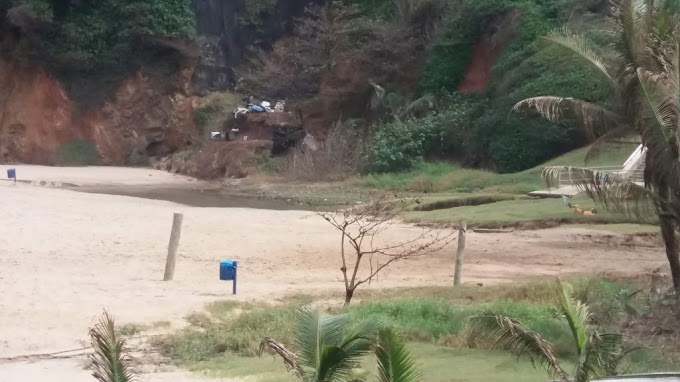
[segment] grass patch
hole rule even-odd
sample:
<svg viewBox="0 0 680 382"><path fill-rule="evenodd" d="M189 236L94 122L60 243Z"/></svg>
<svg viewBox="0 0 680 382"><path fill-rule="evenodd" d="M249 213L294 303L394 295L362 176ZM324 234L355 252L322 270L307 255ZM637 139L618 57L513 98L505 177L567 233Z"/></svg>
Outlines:
<svg viewBox="0 0 680 382"><path fill-rule="evenodd" d="M576 214L559 199L551 198L547 199L523 199L500 201L495 203L476 206L467 206L429 211L415 211L404 213L407 221L418 223L447 223L463 221L475 226L488 227L498 227L513 226L523 222L538 221L565 223L585 223L596 224L619 223L635 223L636 220L625 216L611 213L599 209L597 214L592 216L585 216ZM583 209L589 209L595 207L594 201L584 198L574 199L574 203L579 205Z"/></svg>
<svg viewBox="0 0 680 382"><path fill-rule="evenodd" d="M608 213L601 208L595 216L577 216L558 199L533 199L528 197L527 193L545 188L539 175L545 166L559 165L572 166L621 166L637 146L633 144L622 144L613 146L586 164L586 158L589 148L583 148L570 152L534 168L514 174L498 174L490 171L462 168L454 163L440 162L424 163L414 170L400 173L374 174L350 179L341 183L298 184L282 181L269 184L265 187L251 184L235 186L224 190L224 194L242 197L283 200L298 205L302 208L334 208L368 201L375 192L395 192L404 197L415 197L422 201L403 216L408 222L428 224L450 224L463 220L478 227L513 227L540 228L568 224L584 224L592 226L600 224L630 224L639 222L624 216ZM586 198L576 198L575 203L586 209L594 207L594 203Z"/></svg>
<svg viewBox="0 0 680 382"><path fill-rule="evenodd" d="M60 146L56 154L55 163L60 166L87 166L96 165L100 163L99 153L94 143L86 140L74 139Z"/></svg>
<svg viewBox="0 0 680 382"><path fill-rule="evenodd" d="M501 301L464 305L453 304L445 300L431 299L421 299L417 300L398 300L366 303L357 306L350 310L350 315L357 321L365 319L386 321L393 325L405 340L438 343L456 342L455 336L461 333L467 320L470 316L488 311L518 319L550 340L557 344L562 343L564 348L568 350L569 336L566 326L559 320L557 311L553 305L533 304L514 301Z"/></svg>
<svg viewBox="0 0 680 382"><path fill-rule="evenodd" d="M204 132L205 136L208 137L211 131L220 131L223 123L228 118L233 118L232 112L243 103L237 93L226 91L223 92L214 92L207 95L201 99L199 104L194 111L194 121L199 129Z"/></svg>
<svg viewBox="0 0 680 382"><path fill-rule="evenodd" d="M163 353L183 363L206 361L228 354L232 354L240 356L253 356L257 354L260 341L267 336L275 338L290 340L292 336L292 327L297 309L301 306L278 306L258 305L237 314L228 311L226 316L213 316L209 325L193 326L183 330L158 342Z"/></svg>
<svg viewBox="0 0 680 382"><path fill-rule="evenodd" d="M426 288L402 289L361 294L362 302L351 306L348 311L352 323L367 319L380 319L392 324L406 340L445 344L456 343L456 337L462 330L469 316L487 311L491 311L519 319L555 343L560 354L570 356L573 345L564 322L559 317L554 305L553 282L538 282L511 287L506 286L498 287ZM163 353L186 365L209 361L231 355L243 357L254 356L263 337L271 337L291 346L293 340L295 316L298 308L311 302L306 298L294 299L295 303L279 305L227 302L214 303L207 307L211 315L203 317L199 320L190 320L191 327L165 338L158 343ZM603 281L588 279L576 279L573 283L578 296L592 305L592 311L596 316L608 312L621 311L610 306L600 307L596 301L614 301L619 294L632 289L628 283Z"/></svg>
<svg viewBox="0 0 680 382"><path fill-rule="evenodd" d="M209 327L211 324L211 318L206 314L201 312L197 312L189 315L185 319L189 324L196 327L205 328Z"/></svg>
<svg viewBox="0 0 680 382"><path fill-rule="evenodd" d="M243 357L230 355L199 362L186 366L191 371L198 372L209 377L231 379L239 379L247 377L249 380L261 382L289 382L293 380L291 376L287 371L282 361L278 358L267 355L260 357Z"/></svg>
<svg viewBox="0 0 680 382"><path fill-rule="evenodd" d="M488 311L517 318L553 343L558 354L568 362L575 358L573 340L566 323L555 307L554 281L540 281L525 284L477 287L408 288L362 292L360 303L349 307L350 323L368 319L380 319L391 323L409 343L409 347L426 381L505 381L509 380L546 381L544 370L532 368L530 362L504 353L466 348L460 335L469 316ZM274 305L228 301L210 304L207 309L210 321L208 325L192 326L157 342L164 354L172 357L181 365L193 371L224 378L244 378L275 382L290 380L280 359L272 356L255 357L259 343L265 337L275 338L294 350L294 326L296 312L299 307L312 301L306 296L291 299L293 303ZM577 298L588 304L593 315L595 325L609 325L625 313L621 298L638 289L634 282L584 278L570 280ZM644 372L674 369L674 365L653 351L645 350L634 354L625 370L629 372Z"/></svg>
<svg viewBox="0 0 680 382"><path fill-rule="evenodd" d="M466 206L476 206L485 204L489 204L501 201L524 199L531 199L527 196L521 196L509 194L459 194L452 197L441 196L437 197L423 198L419 204L412 208L412 211L431 211Z"/></svg>
<svg viewBox="0 0 680 382"><path fill-rule="evenodd" d="M505 353L484 351L473 349L456 349L432 344L416 343L409 343L408 348L417 363L417 367L422 373L422 380L430 382L471 381L500 382L511 381L546 382L546 371L534 368L528 360L521 359ZM207 361L196 363L190 366L189 370L213 377L224 378L245 378L262 382L291 382L291 377L278 357L266 355L261 357L248 357L226 356ZM368 359L365 365L374 365Z"/></svg>
<svg viewBox="0 0 680 382"><path fill-rule="evenodd" d="M118 329L118 333L122 336L133 336L141 333L149 328L147 325L137 324L125 324Z"/></svg>
<svg viewBox="0 0 680 382"><path fill-rule="evenodd" d="M412 343L409 348L417 362L418 367L423 373L423 381L434 382L469 381L502 382L510 381L543 382L547 380L545 371L534 368L528 360L515 357L506 353L491 351L484 351L472 349L450 348L428 344Z"/></svg>
<svg viewBox="0 0 680 382"><path fill-rule="evenodd" d="M459 192L466 193L475 192L513 194L523 194L540 189L544 187L540 178L540 173L545 166L583 166L594 167L621 166L637 146L636 144L612 145L608 150L586 162L588 147L575 150L528 170L512 174L498 174L490 171L462 168L458 165L444 162L435 162L423 163L413 170L401 173L371 174L365 177L354 180L354 184L365 188L382 189L420 193Z"/></svg>
<svg viewBox="0 0 680 382"><path fill-rule="evenodd" d="M167 328L172 326L172 323L169 321L157 321L151 324L152 328L160 329L161 328Z"/></svg>

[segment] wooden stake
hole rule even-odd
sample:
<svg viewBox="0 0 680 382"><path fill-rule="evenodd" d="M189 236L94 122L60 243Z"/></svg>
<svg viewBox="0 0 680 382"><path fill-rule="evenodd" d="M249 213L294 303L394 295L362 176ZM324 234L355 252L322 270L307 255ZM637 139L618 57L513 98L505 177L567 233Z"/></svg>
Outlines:
<svg viewBox="0 0 680 382"><path fill-rule="evenodd" d="M464 258L465 243L466 239L466 234L467 226L465 222L462 222L459 229L457 250L454 274L454 286L459 286L461 282L461 275Z"/></svg>
<svg viewBox="0 0 680 382"><path fill-rule="evenodd" d="M170 239L168 247L168 253L166 261L165 272L163 281L169 281L173 280L175 269L177 251L178 251L180 237L183 218L183 214L179 213L174 213Z"/></svg>

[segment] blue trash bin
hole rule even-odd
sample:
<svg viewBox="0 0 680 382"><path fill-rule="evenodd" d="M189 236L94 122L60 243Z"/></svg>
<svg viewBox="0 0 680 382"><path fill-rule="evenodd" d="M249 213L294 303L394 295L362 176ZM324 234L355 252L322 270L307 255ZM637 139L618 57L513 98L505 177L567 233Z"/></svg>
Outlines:
<svg viewBox="0 0 680 382"><path fill-rule="evenodd" d="M227 281L233 281L233 294L236 294L237 286L237 270L238 268L237 261L224 260L220 262L220 280Z"/></svg>
<svg viewBox="0 0 680 382"><path fill-rule="evenodd" d="M8 179L14 179L16 182L16 170L14 169L7 169L7 175Z"/></svg>

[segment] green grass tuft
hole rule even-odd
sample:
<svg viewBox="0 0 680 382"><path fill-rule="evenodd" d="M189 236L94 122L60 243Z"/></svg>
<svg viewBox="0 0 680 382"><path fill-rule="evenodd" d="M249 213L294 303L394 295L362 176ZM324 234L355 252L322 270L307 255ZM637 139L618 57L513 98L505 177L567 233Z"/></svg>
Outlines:
<svg viewBox="0 0 680 382"><path fill-rule="evenodd" d="M100 164L100 159L99 154L96 146L93 142L85 140L75 139L60 146L56 154L55 163L61 166L90 166Z"/></svg>

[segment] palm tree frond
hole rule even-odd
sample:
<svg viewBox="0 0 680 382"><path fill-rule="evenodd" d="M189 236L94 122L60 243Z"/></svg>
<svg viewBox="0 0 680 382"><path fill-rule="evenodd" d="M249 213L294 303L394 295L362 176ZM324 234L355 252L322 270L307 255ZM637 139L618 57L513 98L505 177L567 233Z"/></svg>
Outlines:
<svg viewBox="0 0 680 382"><path fill-rule="evenodd" d="M584 192L599 205L611 212L627 215L641 221L654 221L656 216L658 199L653 191L637 184L625 178L626 174L609 173L587 168L564 166L550 166L543 169L541 176L549 188L560 186L561 181L566 180L580 192Z"/></svg>
<svg viewBox="0 0 680 382"><path fill-rule="evenodd" d="M637 72L643 93L643 99L648 106L656 123L667 142L669 134L677 126L677 108L675 98L678 94L673 94L668 85L669 82L666 76L653 73L647 71L639 68Z"/></svg>
<svg viewBox="0 0 680 382"><path fill-rule="evenodd" d="M370 352L379 332L383 330L386 326L379 320L366 320L361 322L355 327L350 329L346 326L344 331L346 333L338 343L330 344L324 350L317 371L318 380L336 380L341 379L349 375L352 369L359 366L361 358L365 356Z"/></svg>
<svg viewBox="0 0 680 382"><path fill-rule="evenodd" d="M283 359L286 366L289 372L295 376L298 380L302 381L303 379L304 372L301 365L299 363L296 355L290 351L282 344L270 338L266 338L260 343L259 352L260 356L265 349L269 349L273 351L277 354Z"/></svg>
<svg viewBox="0 0 680 382"><path fill-rule="evenodd" d="M646 5L644 1L634 0L612 0L612 19L615 29L615 35L618 37L614 45L616 51L619 55L623 63L622 68L622 73L618 73L620 78L630 77L635 75L635 68L640 67L640 63L643 56L644 47L641 43L641 36L647 35L649 25L645 21Z"/></svg>
<svg viewBox="0 0 680 382"><path fill-rule="evenodd" d="M574 373L574 382L589 382L596 373L597 367L596 361L597 361L594 351L592 349L592 345L591 338L588 338L583 347L584 348L579 349L579 353Z"/></svg>
<svg viewBox="0 0 680 382"><path fill-rule="evenodd" d="M573 288L568 284L562 283L558 278L557 282L558 290L558 300L559 306L568 323L577 346L577 351L580 356L585 349L589 334L587 326L590 318L590 314L587 306L573 297Z"/></svg>
<svg viewBox="0 0 680 382"><path fill-rule="evenodd" d="M514 105L513 111L517 112L525 108L534 109L545 118L554 123L558 123L567 118L576 121L586 133L593 137L597 135L600 131L609 130L611 127L620 125L617 114L601 106L591 103L571 98L551 96L539 96L525 99Z"/></svg>
<svg viewBox="0 0 680 382"><path fill-rule="evenodd" d="M629 351L624 351L623 344L623 335L612 333L601 334L594 332L589 337L583 353L579 357L576 367L574 382L586 382L593 378L602 378L617 375L617 369L623 360L633 349Z"/></svg>
<svg viewBox="0 0 680 382"><path fill-rule="evenodd" d="M590 64L600 71L615 87L617 83L609 72L607 65L602 57L592 49L587 40L582 36L572 33L566 26L553 31L546 37L544 39L551 42L566 48L584 59Z"/></svg>
<svg viewBox="0 0 680 382"><path fill-rule="evenodd" d="M419 380L421 376L416 369L415 363L408 351L403 341L401 341L394 331L386 329L380 332L374 348L374 352L378 363L378 382L415 382Z"/></svg>
<svg viewBox="0 0 680 382"><path fill-rule="evenodd" d="M590 146L585 158L585 164L591 163L594 159L599 157L602 154L606 153L609 148L621 144L639 143L640 139L633 125L627 124L621 124L617 127L614 127L597 138ZM637 135L637 140L632 138Z"/></svg>
<svg viewBox="0 0 680 382"><path fill-rule="evenodd" d="M323 315L317 311L305 306L299 311L298 316L296 342L296 346L298 350L300 363L314 368L318 370L322 360L321 359L325 348L335 346L341 342L347 322L347 315Z"/></svg>
<svg viewBox="0 0 680 382"><path fill-rule="evenodd" d="M595 333L596 336L594 341L595 345L593 348L597 358L598 370L596 376L599 377L606 377L616 375L619 366L623 360L633 349L626 351L623 346L623 335L616 333L605 333L603 334Z"/></svg>
<svg viewBox="0 0 680 382"><path fill-rule="evenodd" d="M89 330L91 342L94 352L90 357L90 367L93 373L92 376L100 382L131 382L136 380L136 375L130 368L131 357L127 353L124 347L124 340L118 337L113 319L105 310L98 324Z"/></svg>
<svg viewBox="0 0 680 382"><path fill-rule="evenodd" d="M551 344L522 324L518 321L507 317L494 315L492 312L471 317L468 322L468 341L473 345L493 349L510 351L518 355L528 356L533 363L542 365L552 374L557 376L564 381L568 380L567 374L560 366Z"/></svg>

